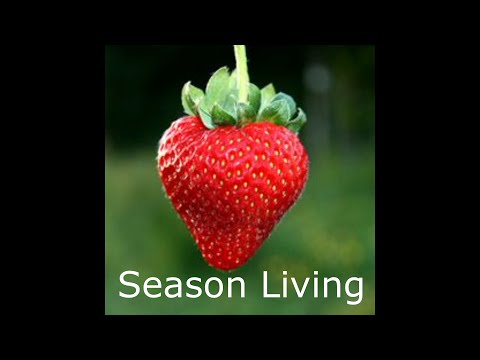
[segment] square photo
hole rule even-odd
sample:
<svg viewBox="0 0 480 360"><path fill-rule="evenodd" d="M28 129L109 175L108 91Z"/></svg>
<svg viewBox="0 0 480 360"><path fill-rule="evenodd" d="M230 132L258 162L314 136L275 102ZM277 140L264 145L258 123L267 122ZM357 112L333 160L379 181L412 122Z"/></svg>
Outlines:
<svg viewBox="0 0 480 360"><path fill-rule="evenodd" d="M106 45L105 50L105 315L375 315L375 46L366 45Z"/></svg>

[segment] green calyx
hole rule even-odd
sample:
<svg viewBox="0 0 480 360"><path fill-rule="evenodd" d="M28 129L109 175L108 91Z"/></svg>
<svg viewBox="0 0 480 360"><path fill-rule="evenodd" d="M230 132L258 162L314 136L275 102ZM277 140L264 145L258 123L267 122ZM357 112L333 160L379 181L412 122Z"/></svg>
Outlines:
<svg viewBox="0 0 480 360"><path fill-rule="evenodd" d="M222 67L214 73L208 82L205 93L188 82L183 86L181 98L184 110L187 114L200 117L205 126L209 129L227 125L243 126L250 123L267 121L286 127L297 134L306 122L306 115L296 104L292 97L283 93L276 93L272 83L260 90L256 85L249 83L247 101L242 103L239 99L238 77L235 69L230 75L228 67Z"/></svg>

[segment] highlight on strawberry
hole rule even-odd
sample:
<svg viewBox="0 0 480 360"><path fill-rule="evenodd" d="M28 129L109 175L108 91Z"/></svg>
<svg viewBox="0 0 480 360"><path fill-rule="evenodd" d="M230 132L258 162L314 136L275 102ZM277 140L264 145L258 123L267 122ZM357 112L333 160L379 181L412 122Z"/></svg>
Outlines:
<svg viewBox="0 0 480 360"><path fill-rule="evenodd" d="M208 81L205 92L188 82L184 85L181 95L184 111L188 115L173 122L160 139L158 151L158 171L167 196L190 231L203 257L210 266L220 270L229 271L244 265L256 252L269 236L274 228L303 192L307 180L309 163L307 153L297 134L306 122L306 115L296 104L292 97L281 92L277 93L272 83L261 89L249 82L245 45L235 45L236 68L231 74L225 66L216 71Z"/></svg>

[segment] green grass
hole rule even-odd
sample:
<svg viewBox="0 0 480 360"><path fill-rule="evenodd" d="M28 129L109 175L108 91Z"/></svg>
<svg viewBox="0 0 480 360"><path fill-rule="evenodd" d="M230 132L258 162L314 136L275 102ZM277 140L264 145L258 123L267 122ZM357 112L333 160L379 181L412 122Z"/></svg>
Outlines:
<svg viewBox="0 0 480 360"><path fill-rule="evenodd" d="M205 263L186 228L165 196L156 171L155 155L140 153L127 157L108 156L106 160L105 259L105 310L107 314L373 314L375 310L375 259L374 152L359 152L348 157L334 156L312 162L306 190L296 205L285 217L259 251L243 268L228 274L214 270ZM119 275L125 270L134 270L140 273L139 285L148 277L155 276L163 280L170 276L180 277L185 283L188 277L197 276L205 280L213 275L226 281L228 276L241 276L246 282L246 297L227 298L226 293L216 300L203 296L197 299L181 298L169 299L164 296L156 299L147 298L142 291L136 299L123 299L117 293L130 291L119 282ZM313 298L310 285L303 299L297 299L292 286L287 299L264 299L262 295L262 278L264 269L268 271L270 288L277 290L281 289L282 271L286 270L301 283L305 277L312 277L314 269L319 272L319 278L336 276L344 283L349 277L364 277L363 301L357 306L347 305L348 298L342 288L342 297L337 299L332 288L327 300L322 297L324 287L320 284L320 298Z"/></svg>

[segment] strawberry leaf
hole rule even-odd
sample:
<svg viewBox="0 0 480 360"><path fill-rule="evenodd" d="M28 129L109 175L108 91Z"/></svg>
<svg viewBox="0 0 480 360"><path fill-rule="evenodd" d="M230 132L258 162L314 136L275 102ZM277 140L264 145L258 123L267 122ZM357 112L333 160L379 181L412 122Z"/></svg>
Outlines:
<svg viewBox="0 0 480 360"><path fill-rule="evenodd" d="M299 108L297 109L294 99L290 96L281 92L277 94L273 84L269 84L260 90L255 84L249 83L247 99L243 103L239 103L238 74L236 69L230 74L227 67L222 67L212 74L208 82L205 93L188 82L182 88L181 100L185 113L200 117L206 128L213 129L222 125L231 125L244 126L253 122L268 121L286 127L297 134L306 121L306 114Z"/></svg>
<svg viewBox="0 0 480 360"><path fill-rule="evenodd" d="M257 113L260 107L261 103L261 92L257 86L250 82L249 86L249 90L248 101L252 108L254 109L255 113Z"/></svg>
<svg viewBox="0 0 480 360"><path fill-rule="evenodd" d="M228 85L230 93L231 94L236 98L234 99L238 99L238 92L237 75L237 71L238 70L234 69L230 76L229 81L229 85Z"/></svg>
<svg viewBox="0 0 480 360"><path fill-rule="evenodd" d="M218 104L217 103L213 106L212 110L211 115L213 123L217 125L236 125L236 118L224 109Z"/></svg>
<svg viewBox="0 0 480 360"><path fill-rule="evenodd" d="M276 92L274 87L273 84L270 84L261 89L261 105L260 110L261 110L267 107L270 103L273 97L275 96Z"/></svg>
<svg viewBox="0 0 480 360"><path fill-rule="evenodd" d="M240 125L248 123L254 122L256 117L256 112L252 106L248 104L242 103L238 103L237 106L237 114L238 124Z"/></svg>
<svg viewBox="0 0 480 360"><path fill-rule="evenodd" d="M200 89L192 85L190 81L184 85L182 90L181 99L184 110L188 115L198 116L198 106L201 101L204 97L204 92Z"/></svg>
<svg viewBox="0 0 480 360"><path fill-rule="evenodd" d="M301 108L298 108L298 115L286 125L288 129L296 133L298 133L305 123L306 123L307 119L305 114Z"/></svg>
<svg viewBox="0 0 480 360"><path fill-rule="evenodd" d="M219 103L224 100L228 93L229 89L229 73L227 67L222 67L213 74L207 83L205 100L206 98L206 110L212 110L214 103Z"/></svg>
<svg viewBox="0 0 480 360"><path fill-rule="evenodd" d="M222 108L230 114L236 114L236 107L237 101L236 97L232 94L229 94L225 100L222 105Z"/></svg>
<svg viewBox="0 0 480 360"><path fill-rule="evenodd" d="M271 101L272 103L276 101L283 100L285 100L289 106L290 114L295 114L296 108L296 104L293 98L285 93L280 92L274 96Z"/></svg>
<svg viewBox="0 0 480 360"><path fill-rule="evenodd" d="M212 118L209 112L206 108L206 104L205 97L201 102L198 108L200 117L204 125L209 129L214 129L216 126L213 122Z"/></svg>
<svg viewBox="0 0 480 360"><path fill-rule="evenodd" d="M288 122L291 116L288 103L284 100L279 100L269 104L268 106L263 109L257 118L258 121L269 121L279 125L286 125Z"/></svg>

